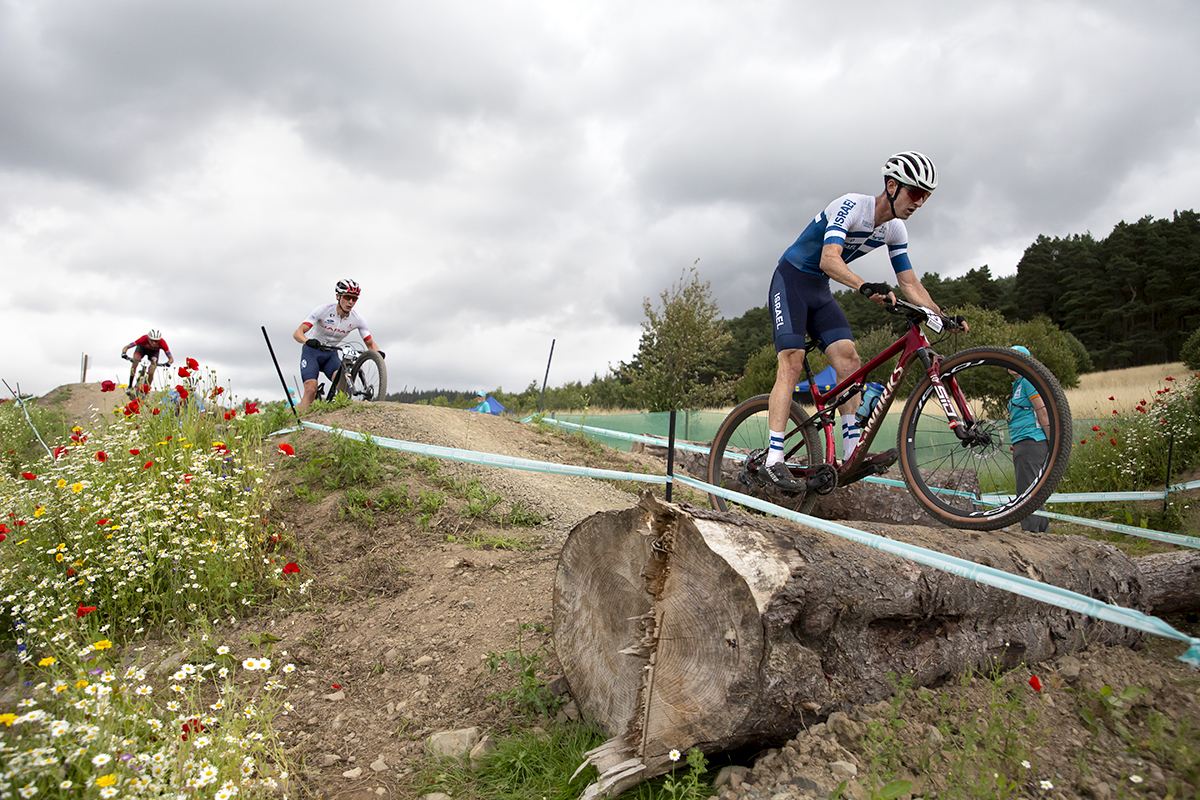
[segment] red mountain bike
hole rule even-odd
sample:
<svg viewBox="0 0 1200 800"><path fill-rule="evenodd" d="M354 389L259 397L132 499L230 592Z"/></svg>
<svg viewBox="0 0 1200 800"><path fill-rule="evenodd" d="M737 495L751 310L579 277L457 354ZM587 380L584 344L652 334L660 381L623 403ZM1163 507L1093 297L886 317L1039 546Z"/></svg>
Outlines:
<svg viewBox="0 0 1200 800"><path fill-rule="evenodd" d="M1037 360L1006 347L976 347L942 358L919 329L922 324L937 335L949 322L931 310L899 300L889 311L906 316L911 329L899 340L828 392L819 391L807 355L817 343L805 345L804 369L816 409L811 415L793 398L785 442L785 459L793 475L807 489L796 493L779 492L763 475L769 439L767 420L768 395L760 395L743 402L730 413L717 432L710 451L707 480L711 484L759 498L807 514L820 496L872 473L861 463L898 393L908 391L898 433L899 461L904 482L922 510L954 527L989 531L1020 521L1040 507L1057 486L1067 466L1071 448L1071 413L1061 386L1051 372ZM1028 380L1042 397L1049 419L1047 455L1031 485L1017 494L1007 422L1007 405L1015 375ZM837 408L862 392L870 372L899 354L899 360L862 428L860 442L849 462L837 464L834 437ZM710 494L713 507L728 510L727 500ZM916 360L925 370L905 377ZM826 437L823 455L818 433L822 428Z"/></svg>

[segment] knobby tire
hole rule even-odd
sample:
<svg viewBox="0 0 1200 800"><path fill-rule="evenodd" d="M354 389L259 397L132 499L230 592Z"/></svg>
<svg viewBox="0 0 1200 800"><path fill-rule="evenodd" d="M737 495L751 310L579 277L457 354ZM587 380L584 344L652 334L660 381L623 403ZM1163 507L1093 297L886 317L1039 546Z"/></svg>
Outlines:
<svg viewBox="0 0 1200 800"><path fill-rule="evenodd" d="M1072 438L1071 412L1064 393L1055 376L1041 363L1009 348L979 347L959 352L942 361L939 374L961 416L960 403L965 401L975 418L978 435L966 445L953 435L930 378L923 375L903 408L898 437L902 477L921 509L952 527L974 530L994 530L1018 522L1035 512L1057 487L1068 465ZM1016 496L1010 436L1007 421L1007 401L1014 383L1008 369L1029 380L1041 398L1048 413L1047 454L1032 485ZM1008 496L1001 505L987 505L978 501L981 493Z"/></svg>
<svg viewBox="0 0 1200 800"><path fill-rule="evenodd" d="M387 386L387 374L385 361L377 352L368 350L360 354L359 358L349 372L348 376L344 376L339 388L354 400L380 401L385 397Z"/></svg>
<svg viewBox="0 0 1200 800"><path fill-rule="evenodd" d="M800 513L810 513L819 496L811 491L789 496L757 486L747 486L737 478L745 465L745 458L754 450L769 448L769 430L767 422L769 395L763 394L748 399L731 411L718 430L711 445L707 473L707 483L749 495ZM818 464L824 461L817 433L813 427L800 425L809 416L799 403L792 402L789 412L789 421L786 431L785 448L788 463L796 466ZM732 503L725 499L710 493L709 497L712 507L721 511L728 511ZM726 458L726 454L736 454L737 458Z"/></svg>

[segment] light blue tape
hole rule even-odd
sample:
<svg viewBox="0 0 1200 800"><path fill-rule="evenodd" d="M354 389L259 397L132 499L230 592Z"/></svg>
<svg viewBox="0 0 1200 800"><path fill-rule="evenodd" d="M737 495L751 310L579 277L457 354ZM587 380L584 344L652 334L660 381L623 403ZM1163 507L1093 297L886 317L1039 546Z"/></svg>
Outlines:
<svg viewBox="0 0 1200 800"><path fill-rule="evenodd" d="M886 552L982 583L1072 611L1153 634L1186 642L1191 647L1179 660L1200 664L1200 640L1178 631L1162 620L1139 612L1099 601L1081 594L917 546L875 535L839 524L791 511L758 499L716 487L697 480L677 475L676 481L708 493L718 495L734 502Z"/></svg>
<svg viewBox="0 0 1200 800"><path fill-rule="evenodd" d="M301 426L361 441L370 438L374 443L386 448L462 462L548 473L606 479L629 480L658 484L665 484L671 482L667 476L652 475L573 466L513 457L496 455L439 446L409 442L382 437L371 436L304 421Z"/></svg>
<svg viewBox="0 0 1200 800"><path fill-rule="evenodd" d="M599 428L543 417L542 422L576 429L627 441L641 442L664 447L668 445L668 440L650 436ZM690 443L676 441L675 446L678 449L708 454L711 447L695 445ZM522 421L529 421L531 417Z"/></svg>
<svg viewBox="0 0 1200 800"><path fill-rule="evenodd" d="M1165 542L1195 549L1200 549L1200 538L1152 530L1126 525L1038 510L1037 515L1082 525Z"/></svg>
<svg viewBox="0 0 1200 800"><path fill-rule="evenodd" d="M267 435L269 437L287 434L295 432L302 430L303 423L300 425L289 428L281 429Z"/></svg>

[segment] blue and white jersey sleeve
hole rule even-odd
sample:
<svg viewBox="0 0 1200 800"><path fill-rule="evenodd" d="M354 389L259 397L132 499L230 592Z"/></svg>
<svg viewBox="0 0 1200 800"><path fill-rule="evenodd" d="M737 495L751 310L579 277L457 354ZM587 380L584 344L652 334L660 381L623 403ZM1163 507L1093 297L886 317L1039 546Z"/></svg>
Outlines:
<svg viewBox="0 0 1200 800"><path fill-rule="evenodd" d="M784 254L782 259L804 272L817 275L825 275L820 268L821 251L825 245L834 244L842 247L842 259L849 263L886 244L893 269L897 274L912 268L907 255L907 231L902 221L894 219L874 228L875 196L851 193L837 198L812 220L796 241Z"/></svg>

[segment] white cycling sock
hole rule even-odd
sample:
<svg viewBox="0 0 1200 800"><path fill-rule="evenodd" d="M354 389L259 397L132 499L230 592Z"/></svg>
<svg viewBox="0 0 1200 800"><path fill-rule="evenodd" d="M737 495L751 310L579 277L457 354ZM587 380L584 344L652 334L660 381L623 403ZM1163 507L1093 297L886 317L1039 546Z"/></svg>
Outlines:
<svg viewBox="0 0 1200 800"><path fill-rule="evenodd" d="M785 433L782 431L773 431L769 431L770 439L770 443L765 464L768 467L784 461L784 453L783 446Z"/></svg>
<svg viewBox="0 0 1200 800"><path fill-rule="evenodd" d="M860 436L860 430L855 415L851 414L841 416L843 439L843 462L848 461L852 456L858 445Z"/></svg>

